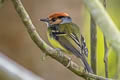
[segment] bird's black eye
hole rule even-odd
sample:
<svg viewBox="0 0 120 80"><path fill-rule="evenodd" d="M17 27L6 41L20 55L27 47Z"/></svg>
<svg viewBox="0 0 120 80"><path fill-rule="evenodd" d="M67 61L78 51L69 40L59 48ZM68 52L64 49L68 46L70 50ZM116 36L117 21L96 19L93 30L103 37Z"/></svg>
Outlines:
<svg viewBox="0 0 120 80"><path fill-rule="evenodd" d="M68 16L67 18L70 19L72 18Z"/></svg>
<svg viewBox="0 0 120 80"><path fill-rule="evenodd" d="M52 18L52 21L55 22L56 20L56 18Z"/></svg>

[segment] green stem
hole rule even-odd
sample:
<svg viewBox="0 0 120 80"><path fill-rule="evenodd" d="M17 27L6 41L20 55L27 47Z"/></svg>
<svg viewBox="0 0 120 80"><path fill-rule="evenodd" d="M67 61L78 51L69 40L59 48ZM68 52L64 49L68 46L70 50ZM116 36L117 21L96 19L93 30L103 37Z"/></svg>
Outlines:
<svg viewBox="0 0 120 80"><path fill-rule="evenodd" d="M104 36L104 50L105 48L104 53L104 57L105 69L105 75L107 79L108 77L108 51L107 42Z"/></svg>
<svg viewBox="0 0 120 80"><path fill-rule="evenodd" d="M96 74L97 69L96 66L96 54L97 40L97 29L95 28L97 28L95 23L91 15L91 26L90 30L91 34L91 66L92 68L94 73Z"/></svg>

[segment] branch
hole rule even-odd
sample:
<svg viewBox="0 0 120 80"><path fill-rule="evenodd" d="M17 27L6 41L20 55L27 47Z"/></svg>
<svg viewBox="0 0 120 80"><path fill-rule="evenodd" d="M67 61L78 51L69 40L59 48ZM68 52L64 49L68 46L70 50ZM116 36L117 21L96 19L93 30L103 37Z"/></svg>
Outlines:
<svg viewBox="0 0 120 80"><path fill-rule="evenodd" d="M97 41L97 28L96 30L97 27L95 22L92 17L91 15L91 21L90 19L91 23L90 30L91 35L90 33L91 37L91 41L90 39L91 43L91 66L93 70L93 71L96 75L97 70L96 65L97 67L96 62L97 61L96 57L97 59L96 55Z"/></svg>
<svg viewBox="0 0 120 80"><path fill-rule="evenodd" d="M61 56L60 57L57 50L56 52L56 50L52 48L43 41L37 32L35 26L33 25L31 20L29 16L23 6L20 0L12 0L14 6L16 10L22 21L27 29L29 34L32 39L41 50L48 55L59 62L65 66L67 66L67 63L68 65L70 59L69 57L65 55ZM98 80L106 80L106 78L92 74L84 71L84 68L82 66L78 66L77 64L72 61L71 62L71 63L69 67L66 67L77 75L82 77L86 79L87 78L92 78ZM65 53L61 52L59 53L63 54Z"/></svg>
<svg viewBox="0 0 120 80"><path fill-rule="evenodd" d="M0 54L0 79L5 80L43 80L43 79L37 76L31 72L27 70L18 64L16 63L12 60L5 56L1 53Z"/></svg>

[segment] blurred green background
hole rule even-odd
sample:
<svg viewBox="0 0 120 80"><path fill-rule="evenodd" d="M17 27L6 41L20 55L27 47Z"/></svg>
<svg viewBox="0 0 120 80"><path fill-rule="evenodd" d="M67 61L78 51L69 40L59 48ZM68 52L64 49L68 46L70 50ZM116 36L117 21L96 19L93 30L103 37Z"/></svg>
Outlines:
<svg viewBox="0 0 120 80"><path fill-rule="evenodd" d="M98 25L97 28L97 74L103 76L105 76L105 72L104 59L104 40L102 32L100 28L99 27ZM119 30L120 28L120 18L119 13L120 15L120 9L119 11L120 7L119 3L120 5L120 0L106 0L107 4L107 6L106 10L112 19L114 23L115 23ZM109 68L108 66L109 71L108 76L111 78L117 78L118 76L119 75L120 77L120 74L118 74L117 73L117 63L118 65L117 61L119 57L118 58L118 54L116 54L116 52L112 49L110 45L108 43L109 49L108 54L109 52L108 58L109 66L108 64ZM86 9L86 13L85 11L86 15L85 22L83 23L87 22L88 23L84 25L87 26L84 30L85 30L83 33L88 29L88 32L90 30L90 26L89 29L88 27L90 24L89 13ZM90 41L90 38L88 38L87 41L87 42L89 49L89 53L90 51L90 43L89 45ZM102 4L103 2L103 0L99 0L101 1ZM88 33L90 32L86 33L84 34L90 34ZM90 62L90 57L89 60ZM91 36L87 36L89 37Z"/></svg>
<svg viewBox="0 0 120 80"><path fill-rule="evenodd" d="M36 74L39 75L46 80L78 80L82 79L80 78L70 71L68 70L59 63L51 58L50 57L46 57L46 60L42 61L42 56L44 56L43 52L41 51L31 39L19 17L16 12L11 1L12 0L5 0L4 4L0 9L0 52L1 52L8 56L19 63L20 64L29 69ZM56 12L67 12L72 18L74 23L75 23L80 26L80 29L85 38L87 42L87 45L90 51L90 28L89 24L90 20L89 18L89 14L83 4L82 0L22 0L23 3L32 20L34 25L36 26L37 30L42 38L49 44L49 43L47 40L46 32L47 28L45 24L39 21L40 18L43 18L47 16L51 13ZM97 54L98 52L97 60L98 74L104 76L104 68L103 57L104 52L103 37L102 33L98 27L98 34L97 32L98 37ZM108 0L107 3L107 10L115 23L120 29L120 15L119 17L120 12L119 7L120 9L120 0ZM110 49L109 59L110 67L109 65L110 71L109 75L112 77L115 77L116 65L116 54L112 51L114 50Z"/></svg>

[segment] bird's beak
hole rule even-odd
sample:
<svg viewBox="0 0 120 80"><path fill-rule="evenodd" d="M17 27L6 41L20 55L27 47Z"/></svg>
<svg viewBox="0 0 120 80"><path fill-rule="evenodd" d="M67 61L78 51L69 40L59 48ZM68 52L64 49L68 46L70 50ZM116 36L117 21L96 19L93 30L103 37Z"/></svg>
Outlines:
<svg viewBox="0 0 120 80"><path fill-rule="evenodd" d="M47 18L45 19L40 19L40 21L47 22L49 22L49 19Z"/></svg>

